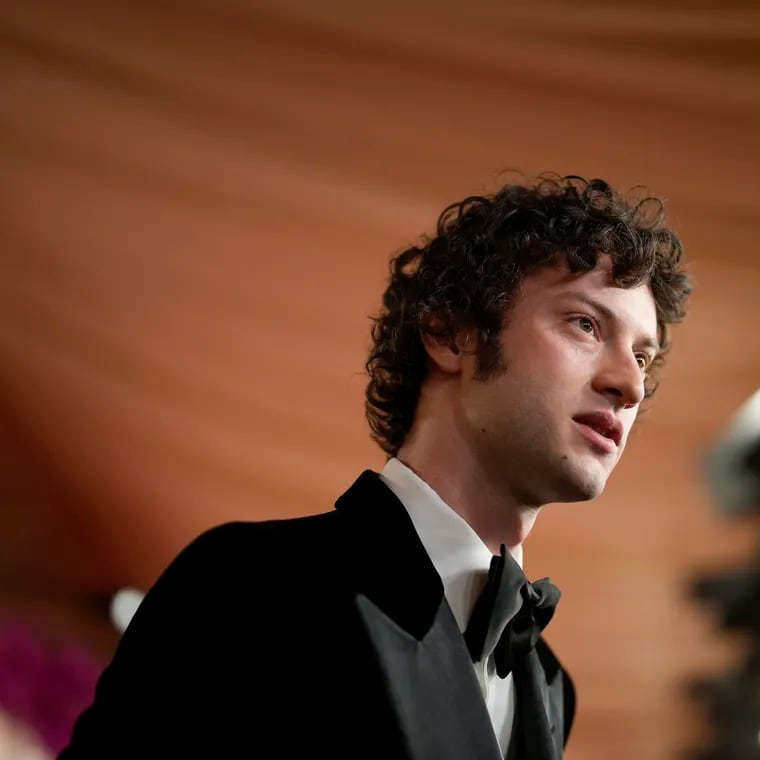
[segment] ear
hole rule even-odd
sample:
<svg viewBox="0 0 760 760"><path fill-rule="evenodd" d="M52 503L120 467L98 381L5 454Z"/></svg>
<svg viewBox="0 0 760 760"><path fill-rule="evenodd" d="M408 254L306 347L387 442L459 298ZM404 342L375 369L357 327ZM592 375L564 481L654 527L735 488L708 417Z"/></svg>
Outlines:
<svg viewBox="0 0 760 760"><path fill-rule="evenodd" d="M447 374L459 374L462 370L465 357L468 352L469 344L471 339L470 331L460 330L452 337L443 337L440 330L436 329L437 318L432 318L427 325L430 329L423 328L420 332L422 341L430 361L441 371Z"/></svg>

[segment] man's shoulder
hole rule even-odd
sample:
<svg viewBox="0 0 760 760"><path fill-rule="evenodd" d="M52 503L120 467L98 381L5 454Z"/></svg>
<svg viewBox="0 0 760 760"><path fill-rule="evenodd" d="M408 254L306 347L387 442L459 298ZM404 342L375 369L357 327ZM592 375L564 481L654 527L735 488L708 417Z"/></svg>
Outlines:
<svg viewBox="0 0 760 760"><path fill-rule="evenodd" d="M260 601L267 593L268 588L276 589L286 582L294 583L309 570L309 577L326 578L339 563L344 553L341 549L345 542L340 538L339 531L332 527L336 522L332 511L319 514L258 521L239 520L222 522L205 529L178 551L159 575L146 596L148 600L179 600L192 597L193 604L224 605L226 600L237 595L250 593L250 589L255 587Z"/></svg>
<svg viewBox="0 0 760 760"><path fill-rule="evenodd" d="M252 545L261 543L264 547L279 547L284 543L291 545L300 541L311 541L316 538L326 540L340 531L344 523L340 517L346 513L345 506L376 504L378 498L394 498L392 494L382 483L376 472L366 469L337 497L334 504L328 509L318 512L278 518L255 520L231 520L210 526L197 535L184 549L193 553L234 552L238 549L249 551Z"/></svg>
<svg viewBox="0 0 760 760"><path fill-rule="evenodd" d="M232 520L213 525L202 531L183 548L179 556L189 556L193 558L218 559L222 561L242 557L253 559L263 556L278 556L284 551L290 552L299 551L298 543L319 539L325 540L334 533L337 526L335 510L330 510L322 513L263 520Z"/></svg>
<svg viewBox="0 0 760 760"><path fill-rule="evenodd" d="M163 576L166 581L195 579L205 585L224 580L232 586L253 577L262 577L268 573L283 577L305 572L325 576L342 567L346 560L356 560L357 522L352 516L370 504L377 505L379 496L387 496L377 474L364 471L335 501L331 507L322 511L278 518L254 520L230 520L211 525L204 529L183 545L165 569Z"/></svg>

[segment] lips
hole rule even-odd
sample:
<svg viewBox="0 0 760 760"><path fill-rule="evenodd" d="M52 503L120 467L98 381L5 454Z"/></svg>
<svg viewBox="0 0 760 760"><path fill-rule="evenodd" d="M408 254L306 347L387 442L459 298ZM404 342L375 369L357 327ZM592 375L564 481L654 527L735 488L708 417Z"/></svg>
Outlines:
<svg viewBox="0 0 760 760"><path fill-rule="evenodd" d="M622 438L623 429L622 424L618 418L611 412L605 411L597 411L577 415L572 419L577 423L587 426L604 438L608 439L613 442L616 447L620 445Z"/></svg>

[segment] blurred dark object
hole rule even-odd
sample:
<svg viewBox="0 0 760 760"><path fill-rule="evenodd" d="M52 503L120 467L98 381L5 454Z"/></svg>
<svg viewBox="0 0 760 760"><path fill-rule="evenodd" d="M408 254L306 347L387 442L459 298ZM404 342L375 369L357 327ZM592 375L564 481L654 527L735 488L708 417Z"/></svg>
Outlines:
<svg viewBox="0 0 760 760"><path fill-rule="evenodd" d="M683 756L689 760L760 760L760 550L754 560L738 567L726 568L703 574L693 580L689 589L690 597L715 612L721 632L745 633L748 643L744 659L739 667L723 674L695 678L686 685L689 696L705 717L711 729L712 739L709 745L693 749ZM704 461L707 484L721 512L733 518L760 512L760 390L743 404L707 454Z"/></svg>
<svg viewBox="0 0 760 760"><path fill-rule="evenodd" d="M713 729L714 739L712 745L695 751L687 756L696 760L741 760L760 757L760 652L753 650L742 667L734 671L712 678L695 679L689 686L690 696L708 718Z"/></svg>
<svg viewBox="0 0 760 760"><path fill-rule="evenodd" d="M728 630L741 629L760 633L760 564L756 562L752 566L726 570L698 577L692 586L691 595L718 615L721 627Z"/></svg>

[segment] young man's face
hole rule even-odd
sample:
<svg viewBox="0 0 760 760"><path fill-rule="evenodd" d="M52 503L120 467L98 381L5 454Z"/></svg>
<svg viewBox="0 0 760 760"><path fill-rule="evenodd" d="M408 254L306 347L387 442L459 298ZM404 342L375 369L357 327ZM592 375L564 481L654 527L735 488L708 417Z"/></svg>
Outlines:
<svg viewBox="0 0 760 760"><path fill-rule="evenodd" d="M595 270L575 276L562 266L545 268L527 275L501 334L503 370L484 381L474 379L476 357L469 356L461 378L460 431L474 450L484 476L509 491L520 504L536 506L552 502L581 501L599 495L623 451L644 394L645 370L657 351L657 326L655 302L648 284L626 290L613 285L610 257L601 257Z"/></svg>

